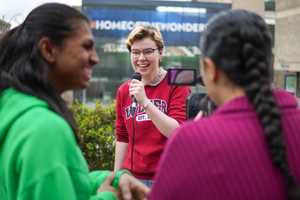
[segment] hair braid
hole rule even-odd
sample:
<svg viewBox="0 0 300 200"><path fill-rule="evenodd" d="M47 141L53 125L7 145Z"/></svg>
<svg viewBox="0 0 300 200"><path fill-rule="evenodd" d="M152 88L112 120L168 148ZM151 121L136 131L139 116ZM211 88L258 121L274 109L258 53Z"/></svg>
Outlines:
<svg viewBox="0 0 300 200"><path fill-rule="evenodd" d="M292 200L296 199L300 199L300 189L292 175L288 163L285 140L282 133L281 116L280 110L273 95L271 85L273 73L272 65L273 61L271 35L263 18L256 14L245 10L233 10L219 14L211 19L202 35L200 43L201 49L203 56L211 58L219 69L223 71L230 80L235 84L243 88L249 101L253 105L263 129L264 134L272 161L280 171L284 177L288 192L288 199Z"/></svg>
<svg viewBox="0 0 300 200"><path fill-rule="evenodd" d="M271 86L268 79L263 75L268 73L266 70L268 69L265 62L261 60L258 54L259 51L249 43L246 43L243 48L243 53L245 58L250 58L247 60L245 60L245 67L246 71L245 75L247 80L248 80L248 84L244 86L247 97L253 105L262 125L269 150L274 165L278 167L283 175L284 175L286 184L288 189L288 199L292 200L299 199L299 189L296 184L294 179L289 169L287 157L286 152L286 147L282 133L281 119L279 107L277 105L274 97L272 93Z"/></svg>

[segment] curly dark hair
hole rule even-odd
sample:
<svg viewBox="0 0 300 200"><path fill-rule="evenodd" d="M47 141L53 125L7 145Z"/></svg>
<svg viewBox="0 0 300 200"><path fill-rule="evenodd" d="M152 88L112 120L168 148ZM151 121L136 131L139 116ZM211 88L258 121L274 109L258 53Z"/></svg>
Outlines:
<svg viewBox="0 0 300 200"><path fill-rule="evenodd" d="M233 83L244 88L247 98L252 104L262 125L266 141L269 148L269 152L273 162L278 168L284 176L288 190L288 199L300 199L299 189L290 171L287 159L285 142L282 133L281 117L280 110L273 95L271 87L273 72L272 40L271 35L265 22L260 16L252 12L241 10L232 10L220 14L210 20L202 36L200 44L203 56L212 59L218 69L224 72Z"/></svg>

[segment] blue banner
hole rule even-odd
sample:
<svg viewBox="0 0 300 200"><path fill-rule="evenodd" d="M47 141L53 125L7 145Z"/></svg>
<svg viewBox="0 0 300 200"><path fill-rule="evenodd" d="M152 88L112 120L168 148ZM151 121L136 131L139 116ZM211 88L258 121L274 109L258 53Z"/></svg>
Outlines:
<svg viewBox="0 0 300 200"><path fill-rule="evenodd" d="M201 7L176 7L158 6L147 9L147 7L135 8L124 7L94 6L86 6L83 10L86 15L91 19L93 32L95 36L99 36L107 38L111 38L111 40L126 38L131 30L137 25L141 24L148 25L152 25L158 27L162 33L167 46L198 46L201 33L204 29L207 22L213 15L223 10L231 9L229 4L223 4L215 3L210 5L210 8Z"/></svg>

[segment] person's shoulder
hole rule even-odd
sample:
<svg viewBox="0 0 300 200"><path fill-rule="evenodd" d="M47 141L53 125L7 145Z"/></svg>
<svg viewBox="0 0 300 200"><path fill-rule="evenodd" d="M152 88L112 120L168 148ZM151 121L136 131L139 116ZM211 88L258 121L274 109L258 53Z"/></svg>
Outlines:
<svg viewBox="0 0 300 200"><path fill-rule="evenodd" d="M205 137L210 134L209 132L213 131L213 128L211 127L217 127L219 122L218 121L218 117L214 117L208 116L210 117L203 117L197 120L193 121L194 120L189 120L180 125L180 127L178 127L174 133L174 135L178 135L175 137L188 137L192 139L196 137Z"/></svg>
<svg viewBox="0 0 300 200"><path fill-rule="evenodd" d="M128 81L123 82L118 88L116 92L116 99L118 100L127 98L129 94L129 84L130 80L126 80Z"/></svg>
<svg viewBox="0 0 300 200"><path fill-rule="evenodd" d="M218 142L223 140L224 135L221 130L216 130L218 126L218 120L209 117L205 117L195 121L188 121L184 123L176 129L169 139L168 144L168 148L176 152L181 150L179 149L189 149L186 153L187 156L195 153L190 149L196 149L200 152L207 152L207 149L211 149L212 146L217 147L221 144Z"/></svg>
<svg viewBox="0 0 300 200"><path fill-rule="evenodd" d="M175 95L173 94L182 95L182 97L186 98L189 94L190 96L191 90L189 86L183 86L173 85L165 84L161 87L163 87L167 90L166 91L168 90L170 94Z"/></svg>
<svg viewBox="0 0 300 200"><path fill-rule="evenodd" d="M42 159L42 157L47 157L54 156L50 159L57 161L57 159L65 160L59 155L65 152L75 152L76 140L73 132L69 124L59 115L55 113L51 110L44 107L38 106L31 108L21 115L16 120L12 125L9 131L10 141L14 143L20 151L20 158L27 158L35 154L36 151L40 152L36 155L37 159Z"/></svg>
<svg viewBox="0 0 300 200"><path fill-rule="evenodd" d="M210 142L210 140L207 136L209 132L206 132L204 127L206 123L207 119L201 119L197 121L187 121L185 122L173 132L167 143L166 149L165 151L176 153L180 152L181 151L185 151L186 156L193 154L195 153L189 150L193 149L197 149L200 150L204 148L205 149Z"/></svg>
<svg viewBox="0 0 300 200"><path fill-rule="evenodd" d="M128 93L129 84L130 80L126 80L128 81L125 81L118 87L117 92L120 93L124 92Z"/></svg>
<svg viewBox="0 0 300 200"><path fill-rule="evenodd" d="M187 91L190 92L191 90L192 89L188 86L175 86L175 89L183 91Z"/></svg>
<svg viewBox="0 0 300 200"><path fill-rule="evenodd" d="M179 85L170 85L168 86L172 89L170 90L173 90L177 92L184 93L188 93L188 95L191 91L190 87L189 86Z"/></svg>
<svg viewBox="0 0 300 200"><path fill-rule="evenodd" d="M118 89L122 89L121 90L124 88L128 88L129 86L130 80L127 80L125 81L120 85Z"/></svg>
<svg viewBox="0 0 300 200"><path fill-rule="evenodd" d="M37 106L32 108L25 113L23 114L22 118L24 123L26 123L26 121L31 122L38 126L41 126L47 128L52 128L52 129L64 127L64 128L69 125L68 124L63 117L53 111L47 107L41 107Z"/></svg>
<svg viewBox="0 0 300 200"><path fill-rule="evenodd" d="M174 139L177 138L181 138L181 137L185 138L188 137L192 137L200 132L201 132L201 122L206 121L202 119L199 120L195 121L190 120L186 121L183 123L176 129L172 135L173 140Z"/></svg>
<svg viewBox="0 0 300 200"><path fill-rule="evenodd" d="M277 103L281 109L283 109L288 108L288 109L292 108L296 109L300 107L299 104L299 98L294 94L290 92L286 91L282 89L277 89L273 91L273 93L276 98Z"/></svg>
<svg viewBox="0 0 300 200"><path fill-rule="evenodd" d="M64 139L68 137L73 134L72 130L69 124L59 115L53 111L46 107L41 107L37 106L29 109L19 117L16 121L14 125L14 131L21 131L26 138L49 140L53 140L54 141L60 138Z"/></svg>

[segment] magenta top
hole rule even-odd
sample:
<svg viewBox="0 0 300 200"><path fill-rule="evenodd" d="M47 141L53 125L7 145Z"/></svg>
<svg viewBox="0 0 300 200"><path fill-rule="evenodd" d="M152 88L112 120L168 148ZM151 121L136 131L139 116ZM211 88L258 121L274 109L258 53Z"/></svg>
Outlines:
<svg viewBox="0 0 300 200"><path fill-rule="evenodd" d="M210 117L201 119L195 122L187 122L177 129L168 142L159 165L155 180L149 199L154 200L182 199L213 200L282 200L286 199L285 194L285 187L283 183L283 178L278 169L273 165L269 155L265 140L260 123L253 108L245 97L239 97L227 103L221 107ZM281 108L282 116L283 132L287 145L288 158L291 169L296 178L298 183L300 183L300 113L297 107L297 102L294 96L284 91L278 91L274 93Z"/></svg>

